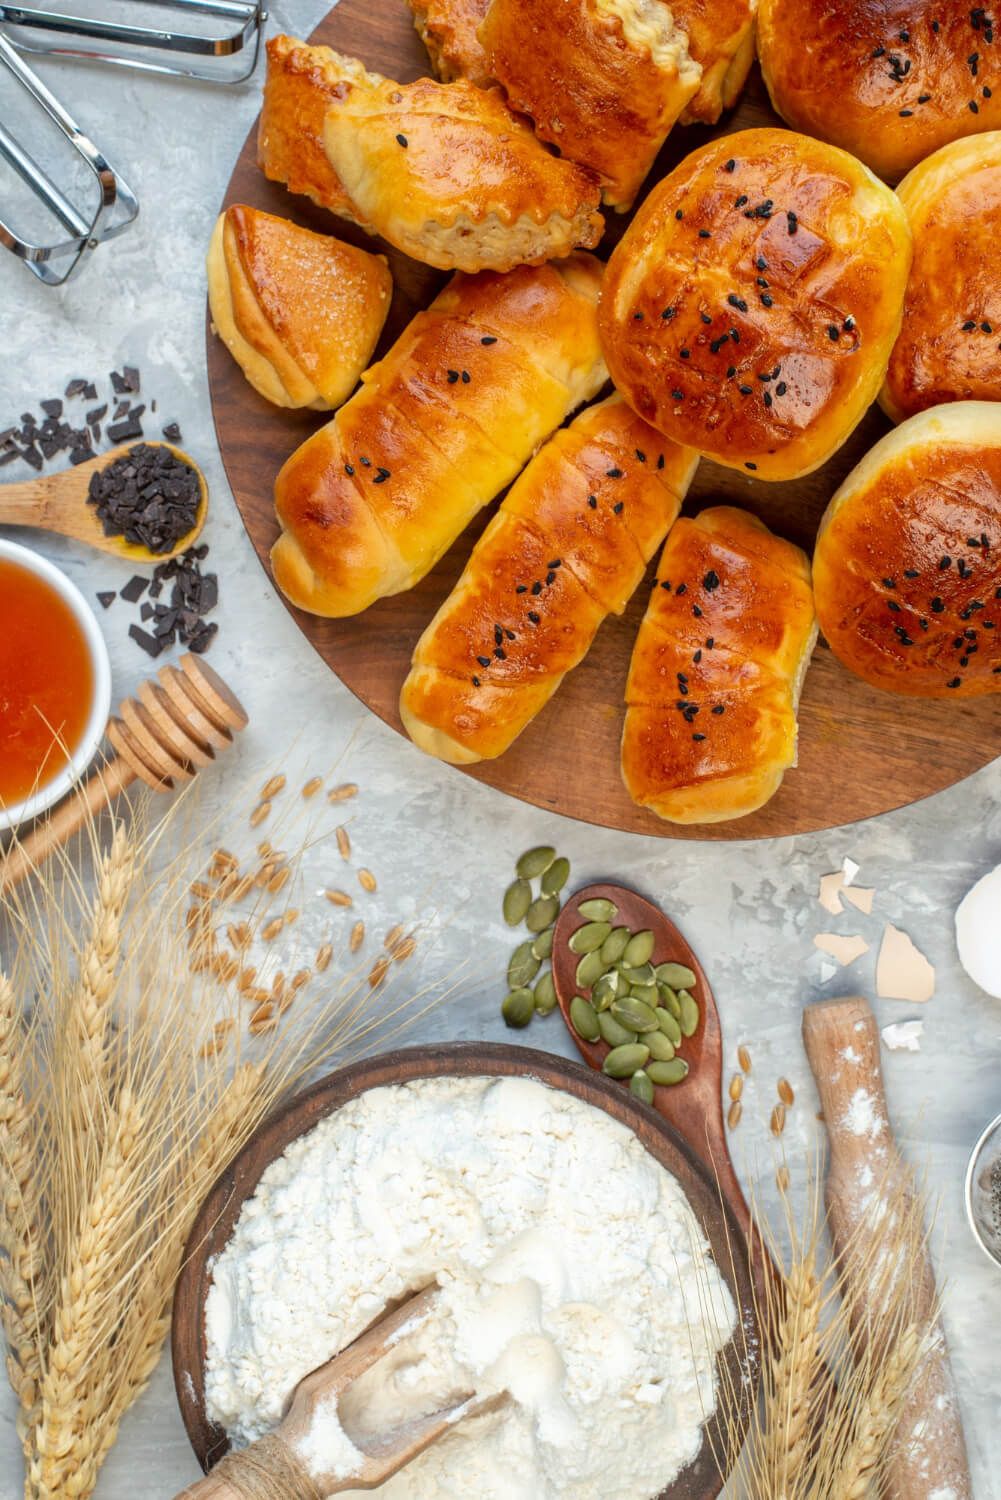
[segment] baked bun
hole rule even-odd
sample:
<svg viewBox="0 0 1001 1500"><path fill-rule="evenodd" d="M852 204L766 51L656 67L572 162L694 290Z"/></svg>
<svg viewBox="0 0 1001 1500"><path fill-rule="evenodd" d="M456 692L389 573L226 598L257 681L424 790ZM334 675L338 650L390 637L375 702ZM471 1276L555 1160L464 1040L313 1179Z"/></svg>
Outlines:
<svg viewBox="0 0 1001 1500"><path fill-rule="evenodd" d="M282 531L271 552L275 581L292 603L315 614L333 617L357 614L381 597L408 589L421 579L483 506L515 478L536 449L579 405L597 393L607 376L597 335L596 306L602 268L592 256L582 255L538 268L453 278L428 309L417 314L385 357L365 373L360 391L286 461L276 480L275 504Z"/></svg>
<svg viewBox="0 0 1001 1500"><path fill-rule="evenodd" d="M672 0L670 7L675 22L686 34L689 54L701 69L699 89L682 114L681 123L715 123L723 111L733 106L744 84L754 58L755 0Z"/></svg>
<svg viewBox="0 0 1001 1500"><path fill-rule="evenodd" d="M667 134L699 89L702 70L688 52L687 38L663 0L493 0L479 33L491 74L503 85L512 108L532 118L539 138L557 147L562 155L589 168L600 178L606 202L622 211L631 205Z"/></svg>
<svg viewBox="0 0 1001 1500"><path fill-rule="evenodd" d="M208 290L213 325L256 390L270 402L287 407L335 408L347 399L371 359L391 304L393 284L385 259L245 205L231 205L216 221L207 258Z"/></svg>
<svg viewBox="0 0 1001 1500"><path fill-rule="evenodd" d="M676 522L658 564L658 578L636 641L628 677L621 771L631 798L666 820L683 824L719 822L754 812L776 793L786 770L796 763L798 699L817 636L808 558L798 547L772 534L757 518L725 505Z"/></svg>
<svg viewBox="0 0 1001 1500"><path fill-rule="evenodd" d="M959 401L912 416L874 446L836 492L820 525L814 560L816 600L821 628L833 651L846 667L874 686L914 696L941 698L977 696L1001 690L1001 404Z"/></svg>
<svg viewBox="0 0 1001 1500"><path fill-rule="evenodd" d="M418 642L400 700L401 717L408 734L421 749L451 763L467 764L502 754L557 690L565 674L582 660L607 614L621 614L679 510L698 461L694 452L666 443L617 395L583 413L548 442L519 477L476 546L459 581Z"/></svg>
<svg viewBox="0 0 1001 1500"><path fill-rule="evenodd" d="M445 83L463 77L484 88L492 82L484 49L478 37L478 30L491 0L408 0L416 28L427 49L436 77Z"/></svg>
<svg viewBox="0 0 1001 1500"><path fill-rule="evenodd" d="M792 479L816 469L845 441L879 391L897 333L911 256L910 234L902 205L861 163L834 147L779 129L760 129L726 135L693 152L651 192L611 258L602 295L599 323L614 383L642 416L674 441L767 480Z"/></svg>
<svg viewBox="0 0 1001 1500"><path fill-rule="evenodd" d="M905 298L903 326L891 355L880 403L894 422L944 402L972 399L1001 400L1001 131L974 136L945 146L911 171L896 190L910 221L914 242L914 258Z"/></svg>
<svg viewBox="0 0 1001 1500"><path fill-rule="evenodd" d="M346 64L345 91L326 111L323 136L327 157L352 206L352 215L401 251L439 269L506 271L519 264L538 264L599 243L604 228L598 183L589 172L549 152L536 138L526 121L514 118L498 88L483 90L465 80L443 85L426 78L410 83L351 81L353 61L332 52L331 68Z"/></svg>
<svg viewBox="0 0 1001 1500"><path fill-rule="evenodd" d="M1001 77L991 11L952 0L802 0L758 0L757 45L765 81L775 109L793 127L850 150L888 182L895 182L931 152L951 141L1001 126Z"/></svg>

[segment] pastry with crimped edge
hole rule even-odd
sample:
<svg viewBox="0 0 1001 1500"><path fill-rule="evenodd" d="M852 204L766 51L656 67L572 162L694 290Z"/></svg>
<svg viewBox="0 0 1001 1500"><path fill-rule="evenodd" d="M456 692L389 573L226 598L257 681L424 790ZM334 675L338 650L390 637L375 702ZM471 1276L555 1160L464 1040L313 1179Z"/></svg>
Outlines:
<svg viewBox="0 0 1001 1500"><path fill-rule="evenodd" d="M897 197L861 163L835 147L780 129L758 129L726 135L693 152L651 191L610 260L599 311L602 338L614 382L639 414L676 442L765 480L794 479L819 467L844 443L878 393L900 325L912 247L906 215Z"/></svg>
<svg viewBox="0 0 1001 1500"><path fill-rule="evenodd" d="M407 0L417 30L427 49L436 77L445 83L462 77L484 88L494 81L490 76L485 52L478 36L479 27L489 7L490 0Z"/></svg>
<svg viewBox="0 0 1001 1500"><path fill-rule="evenodd" d="M468 764L502 755L554 694L565 675L585 657L604 618L623 611L680 508L697 465L697 455L663 440L616 395L582 413L543 447L515 483L473 551L464 572L418 642L400 700L401 718L409 736L421 749L450 763Z"/></svg>
<svg viewBox="0 0 1001 1500"><path fill-rule="evenodd" d="M680 124L711 124L735 104L754 60L755 0L673 0L670 9L675 22L686 34L689 53L702 70L698 90L681 115Z"/></svg>
<svg viewBox="0 0 1001 1500"><path fill-rule="evenodd" d="M875 687L912 696L951 699L1001 692L1001 403L957 402L923 412L907 420L876 444L839 487L820 525L814 557L816 601L821 628L833 652L848 669Z"/></svg>
<svg viewBox="0 0 1001 1500"><path fill-rule="evenodd" d="M284 407L336 408L350 396L373 354L390 307L394 283L384 258L245 205L235 204L221 213L213 232L207 258L208 291L213 326L254 388L269 401Z"/></svg>
<svg viewBox="0 0 1001 1500"><path fill-rule="evenodd" d="M632 799L667 821L680 824L706 824L738 818L758 810L777 792L786 771L797 763L797 702L817 637L809 561L800 548L770 532L759 519L741 510L722 505L677 522L668 537L630 663L621 756L623 780Z"/></svg>

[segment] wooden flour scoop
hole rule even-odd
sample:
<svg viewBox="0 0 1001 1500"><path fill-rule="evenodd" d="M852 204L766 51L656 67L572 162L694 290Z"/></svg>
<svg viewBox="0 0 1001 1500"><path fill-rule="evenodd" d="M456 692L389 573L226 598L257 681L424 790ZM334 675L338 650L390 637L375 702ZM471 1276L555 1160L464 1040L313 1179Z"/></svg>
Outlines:
<svg viewBox="0 0 1001 1500"><path fill-rule="evenodd" d="M332 1360L304 1378L296 1388L284 1418L275 1431L242 1450L226 1455L207 1476L181 1492L175 1500L316 1500L348 1490L377 1488L463 1419L494 1408L504 1396L477 1401L473 1398L392 1431L380 1444L356 1449L357 1459L349 1475L321 1451L323 1444L310 1434L326 1414L335 1414L339 1397L390 1350L411 1324L428 1315L438 1294L437 1286L418 1294L382 1319Z"/></svg>

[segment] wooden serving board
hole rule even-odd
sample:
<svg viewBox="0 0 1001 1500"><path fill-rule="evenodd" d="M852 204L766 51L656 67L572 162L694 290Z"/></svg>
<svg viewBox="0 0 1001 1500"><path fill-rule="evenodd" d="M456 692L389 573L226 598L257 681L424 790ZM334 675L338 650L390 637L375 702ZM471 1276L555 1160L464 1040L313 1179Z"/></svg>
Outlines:
<svg viewBox="0 0 1001 1500"><path fill-rule="evenodd" d="M914 699L880 692L846 672L821 642L807 678L800 711L799 767L789 773L775 799L749 818L705 827L676 827L633 805L620 779L619 760L624 690L631 650L649 593L643 583L623 617L605 622L586 661L568 676L553 700L503 757L462 772L539 807L605 826L670 837L727 840L788 835L844 824L891 810L953 785L990 761L1001 749L1001 698L957 702ZM420 584L352 619L328 621L290 611L319 654L361 701L402 734L397 703L414 644L459 575L491 506ZM208 368L215 423L226 471L248 532L264 566L278 530L272 507L272 481L287 456L327 417L276 409L254 392L224 347L209 331ZM820 515L842 479L889 426L875 406L849 441L821 470L801 480L769 484L704 460L685 506L689 513L721 500L751 508L773 529L811 551ZM428 304L445 278L392 249L266 180L256 165L256 128L241 150L224 203L244 202L387 254L397 284L379 354L385 351L417 309ZM357 56L375 70L408 82L430 70L403 0L340 0L311 38ZM716 131L778 124L756 67L739 105ZM700 128L675 129L651 175L651 184L715 132ZM601 255L607 254L629 221L612 215Z"/></svg>

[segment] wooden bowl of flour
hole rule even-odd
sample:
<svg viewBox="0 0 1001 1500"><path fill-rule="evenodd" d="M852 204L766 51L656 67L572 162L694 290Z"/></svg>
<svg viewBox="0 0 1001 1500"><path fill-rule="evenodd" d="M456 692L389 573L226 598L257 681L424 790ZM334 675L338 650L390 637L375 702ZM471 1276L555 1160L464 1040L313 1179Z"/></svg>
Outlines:
<svg viewBox="0 0 1001 1500"><path fill-rule="evenodd" d="M686 1143L655 1111L638 1103L621 1086L581 1066L546 1053L501 1044L475 1043L420 1047L370 1059L338 1071L289 1102L266 1121L211 1190L194 1224L174 1299L172 1349L175 1384L182 1417L197 1458L207 1472L230 1447L226 1433L206 1417L204 1386L206 1354L205 1306L212 1279L212 1264L230 1237L245 1200L253 1194L265 1169L294 1141L365 1090L436 1077L529 1077L597 1108L629 1128L644 1147L679 1183L708 1241L717 1266L732 1295L737 1311L736 1333L717 1358L718 1388L741 1393L738 1420L742 1434L757 1385L758 1335L746 1237L730 1204ZM718 1406L696 1459L665 1490L659 1500L716 1500L725 1479L721 1456L733 1457L740 1447L727 1440Z"/></svg>

